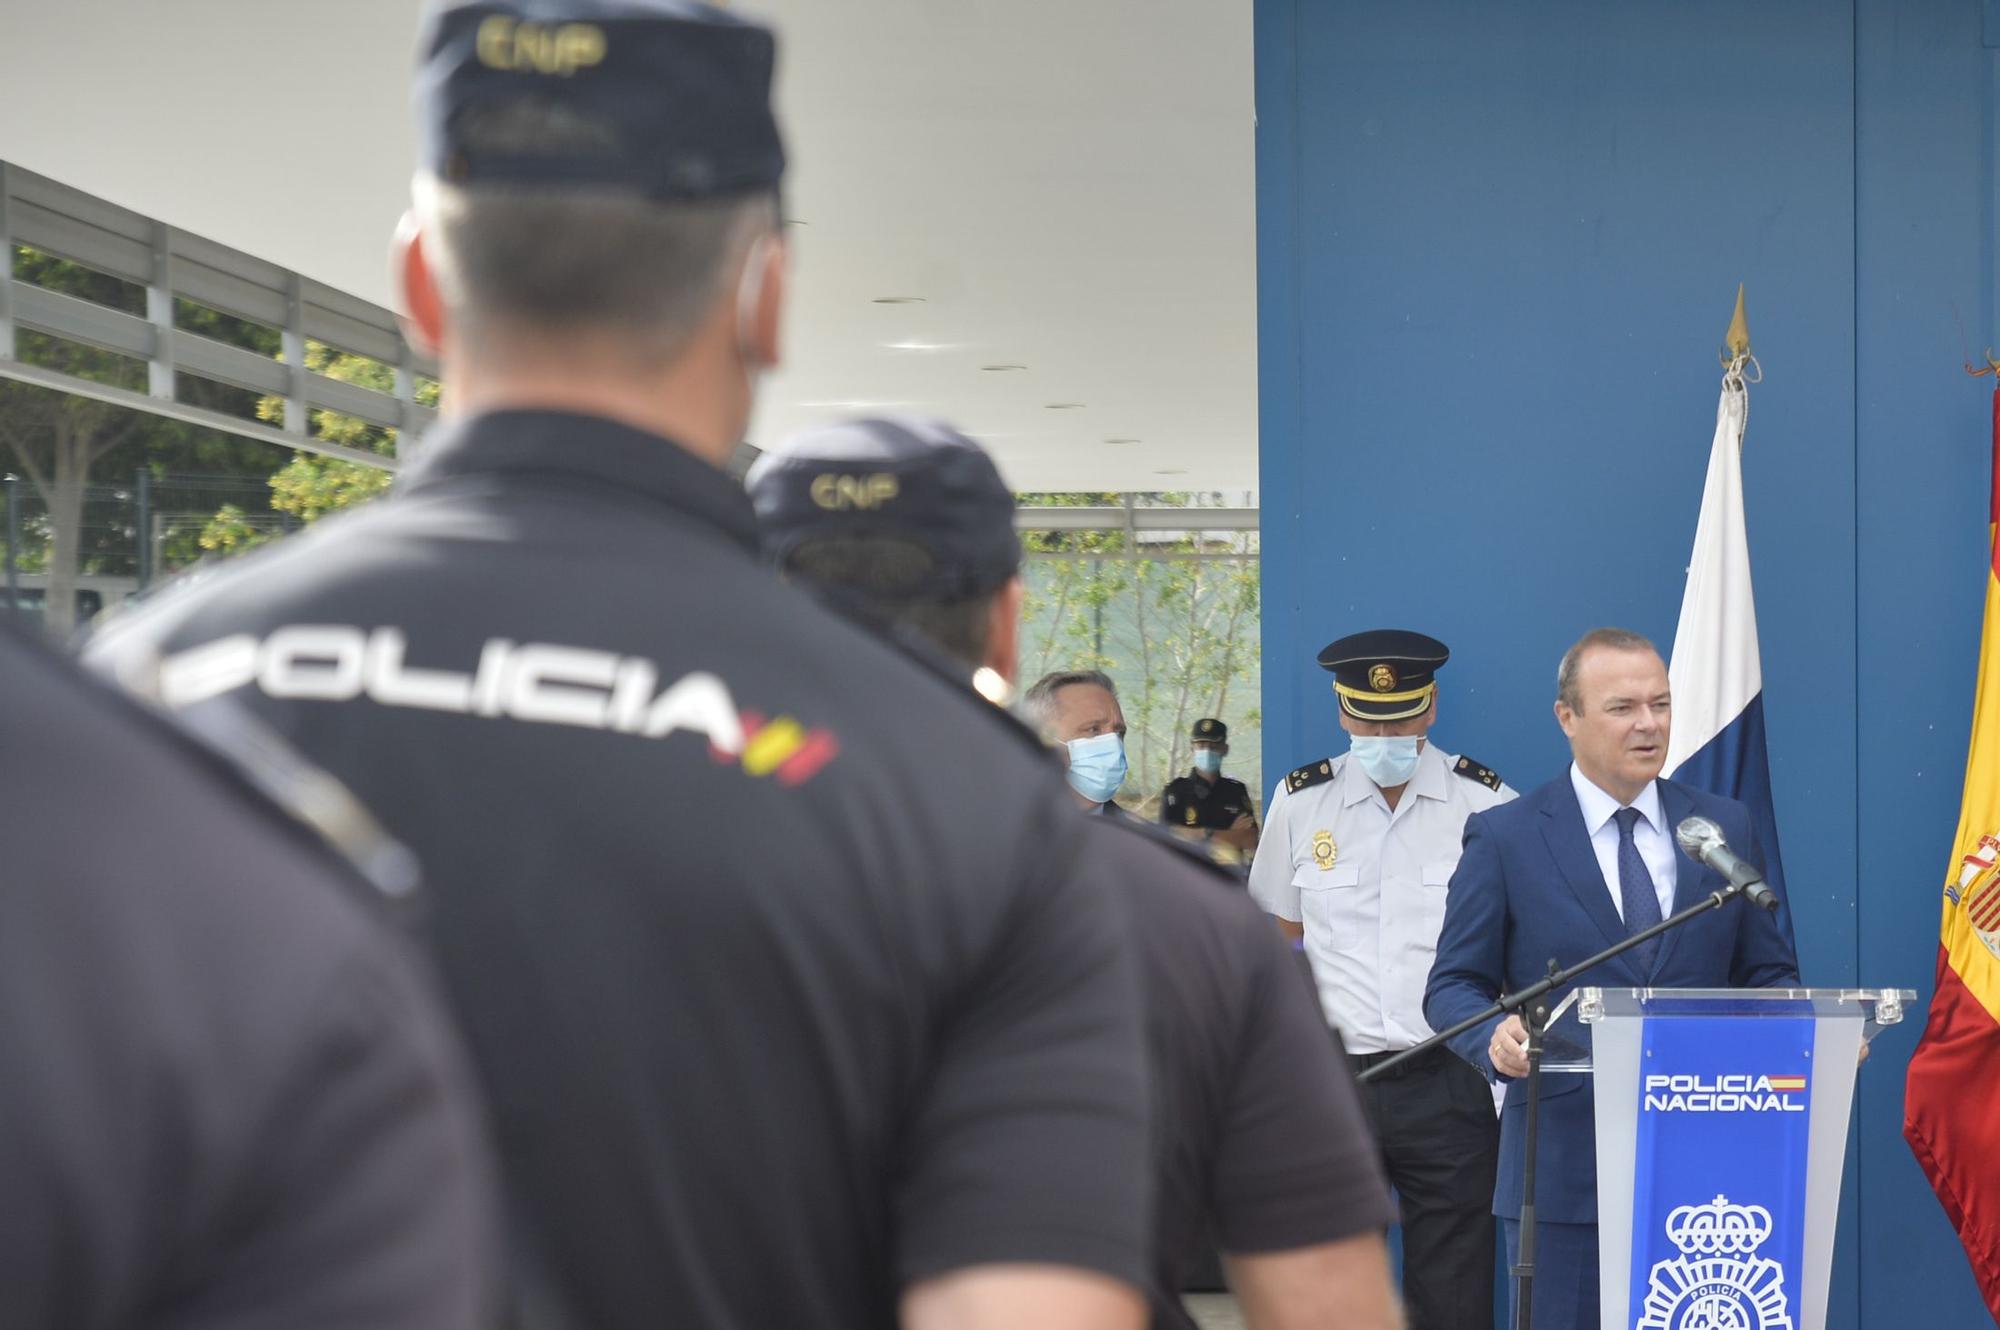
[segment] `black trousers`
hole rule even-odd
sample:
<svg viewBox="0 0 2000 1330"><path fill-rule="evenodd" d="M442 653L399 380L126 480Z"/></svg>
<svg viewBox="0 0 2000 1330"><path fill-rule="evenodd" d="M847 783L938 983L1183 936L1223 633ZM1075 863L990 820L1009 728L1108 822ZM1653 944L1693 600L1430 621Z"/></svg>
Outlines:
<svg viewBox="0 0 2000 1330"><path fill-rule="evenodd" d="M1358 1087L1378 1140L1388 1179L1398 1194L1403 1248L1403 1291L1409 1330L1491 1330L1494 1325L1494 1278L1497 1223L1491 1211L1497 1163L1499 1127L1490 1090L1482 1075L1442 1047ZM1390 1054L1349 1055L1356 1075Z"/></svg>

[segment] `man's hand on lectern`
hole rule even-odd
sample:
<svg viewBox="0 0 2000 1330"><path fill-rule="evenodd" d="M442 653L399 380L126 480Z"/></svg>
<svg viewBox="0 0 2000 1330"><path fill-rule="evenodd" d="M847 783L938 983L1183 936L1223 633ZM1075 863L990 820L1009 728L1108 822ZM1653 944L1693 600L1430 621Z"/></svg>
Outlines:
<svg viewBox="0 0 2000 1330"><path fill-rule="evenodd" d="M1489 1057L1494 1067L1501 1075L1512 1078L1522 1078L1528 1074L1527 1037L1524 1024L1518 1015L1508 1015L1496 1028L1489 1046Z"/></svg>

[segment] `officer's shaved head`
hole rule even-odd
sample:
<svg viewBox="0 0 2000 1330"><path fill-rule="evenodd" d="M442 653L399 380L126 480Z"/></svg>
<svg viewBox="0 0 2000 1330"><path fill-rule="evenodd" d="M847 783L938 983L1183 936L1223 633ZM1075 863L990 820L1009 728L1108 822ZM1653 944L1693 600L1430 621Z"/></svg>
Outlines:
<svg viewBox="0 0 2000 1330"><path fill-rule="evenodd" d="M421 175L415 191L416 210L428 233L437 281L459 336L474 350L488 354L526 342L548 344L585 332L613 332L638 360L664 364L678 355L738 274L750 245L779 226L776 199L771 191L662 203L616 187L551 189L509 185L459 186ZM572 110L527 105L487 119L478 132L486 151L548 154L558 150L599 151L600 128Z"/></svg>

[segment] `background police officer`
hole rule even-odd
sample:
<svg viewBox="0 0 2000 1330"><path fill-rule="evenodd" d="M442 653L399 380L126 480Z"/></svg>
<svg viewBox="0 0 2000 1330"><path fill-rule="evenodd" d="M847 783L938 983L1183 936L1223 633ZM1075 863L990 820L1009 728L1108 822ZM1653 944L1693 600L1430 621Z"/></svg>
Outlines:
<svg viewBox="0 0 2000 1330"><path fill-rule="evenodd" d="M1160 820L1163 825L1199 834L1206 840L1251 856L1256 849L1258 833L1252 802L1247 788L1239 781L1220 775L1222 762L1229 752L1227 724L1216 718L1199 718L1191 728L1192 771L1169 782L1161 797Z"/></svg>
<svg viewBox="0 0 2000 1330"><path fill-rule="evenodd" d="M0 669L8 695L0 714L0 831L7 859L0 923L0 1319L12 1330L285 1327L289 1330L484 1330L492 1324L499 1268L491 1162L476 1094L443 1005L381 894L211 754L0 622Z"/></svg>
<svg viewBox="0 0 2000 1330"><path fill-rule="evenodd" d="M1449 657L1445 645L1418 632L1379 630L1341 638L1319 654L1319 665L1333 673L1340 725L1351 737L1349 753L1303 765L1279 782L1267 806L1267 831L1250 873L1250 892L1293 937L1303 937L1327 1020L1340 1031L1357 1072L1431 1036L1421 1006L1467 817L1515 796L1490 769L1427 741L1438 712L1436 673ZM1412 1330L1489 1330L1493 1317L1494 1224L1490 1212L1499 1137L1492 1093L1479 1073L1442 1048L1362 1087L1400 1203L1404 1243L1404 1290Z"/></svg>
<svg viewBox="0 0 2000 1330"><path fill-rule="evenodd" d="M1293 958L1232 880L1134 818L1086 818L1108 882L1127 900L1133 944L1143 960L1157 1114L1154 1326L1166 1330L1191 1326L1177 1295L1212 1231L1227 1254L1231 1281L1252 1330L1387 1326L1397 1321L1378 1227L1390 1211L1349 1080L1326 1054L1329 1040ZM824 591L883 631L939 654L959 676L1015 677L1022 585L1012 495L979 445L938 420L868 419L800 435L761 457L748 478L768 550L788 575ZM876 476L882 501L862 507L817 502L828 476ZM996 725L998 717L968 695L964 729Z"/></svg>
<svg viewBox="0 0 2000 1330"><path fill-rule="evenodd" d="M436 9L427 21L418 80L424 174L399 269L415 334L440 348L447 418L389 497L163 598L98 644L100 661L174 704L234 698L358 792L425 863L439 966L487 1090L508 1184L519 1292L529 1325L726 1328L1002 1325L1137 1327L1148 1270L1147 1080L1135 973L1114 902L1082 876L1083 828L1042 758L1000 734L936 740L963 712L959 690L777 581L759 559L749 501L721 468L745 431L759 374L776 363L784 277L775 193L784 159L770 105L772 34L719 8L657 0L501 0Z"/></svg>

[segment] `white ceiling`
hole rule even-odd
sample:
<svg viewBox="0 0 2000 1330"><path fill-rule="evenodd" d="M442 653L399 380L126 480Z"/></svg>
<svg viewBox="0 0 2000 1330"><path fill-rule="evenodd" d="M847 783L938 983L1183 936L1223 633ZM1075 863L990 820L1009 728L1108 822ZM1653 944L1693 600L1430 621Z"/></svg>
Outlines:
<svg viewBox="0 0 2000 1330"><path fill-rule="evenodd" d="M796 264L786 370L769 381L752 441L762 442L850 410L907 409L943 414L987 442L1017 489L1252 489L1256 483L1253 103L1250 5L1209 0L776 0L758 7L781 28L780 98L793 164L788 191ZM384 243L405 199L412 161L407 82L417 11L415 0L0 0L0 157L387 305ZM883 296L921 296L922 304L874 304Z"/></svg>

